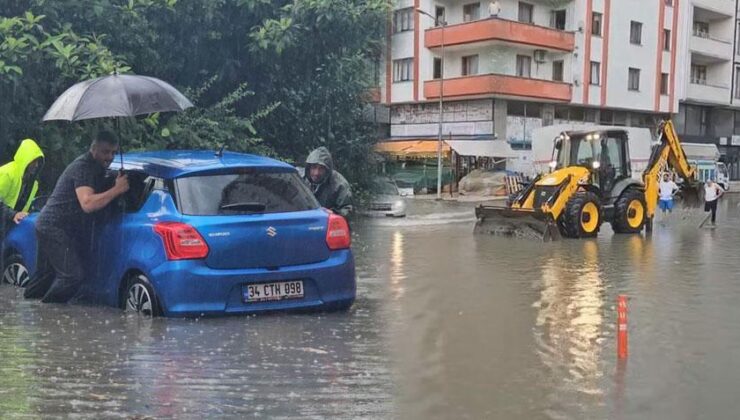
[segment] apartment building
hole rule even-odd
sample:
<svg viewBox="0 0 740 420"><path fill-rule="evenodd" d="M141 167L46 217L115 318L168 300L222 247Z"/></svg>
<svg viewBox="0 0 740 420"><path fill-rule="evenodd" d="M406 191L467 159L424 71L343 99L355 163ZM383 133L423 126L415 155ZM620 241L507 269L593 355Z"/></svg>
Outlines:
<svg viewBox="0 0 740 420"><path fill-rule="evenodd" d="M736 0L681 0L680 11L681 26L687 30L680 31L679 48L682 53L679 58L679 107L674 119L680 135L684 141L714 143L718 145L733 179L740 179L740 51L738 41L738 5Z"/></svg>
<svg viewBox="0 0 740 420"><path fill-rule="evenodd" d="M515 148L527 148L533 128L564 122L649 126L660 116L674 112L679 107L673 77L677 59L675 48L678 22L673 6L666 0L654 0L652 7L639 0L499 0L495 2L471 2L467 0L397 0L394 12L385 83L381 99L391 107L391 139L435 136L437 132L437 113L440 90L444 90L445 136L506 139ZM416 8L438 19L415 12Z"/></svg>

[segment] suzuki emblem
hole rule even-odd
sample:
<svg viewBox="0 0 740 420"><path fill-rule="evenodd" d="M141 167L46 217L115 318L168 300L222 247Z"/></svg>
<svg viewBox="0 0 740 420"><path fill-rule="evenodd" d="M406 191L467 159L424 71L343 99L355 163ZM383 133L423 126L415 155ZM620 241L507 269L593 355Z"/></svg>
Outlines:
<svg viewBox="0 0 740 420"><path fill-rule="evenodd" d="M277 235L277 231L274 227L270 226L271 227L268 227L266 231L268 236L273 237L274 237Z"/></svg>

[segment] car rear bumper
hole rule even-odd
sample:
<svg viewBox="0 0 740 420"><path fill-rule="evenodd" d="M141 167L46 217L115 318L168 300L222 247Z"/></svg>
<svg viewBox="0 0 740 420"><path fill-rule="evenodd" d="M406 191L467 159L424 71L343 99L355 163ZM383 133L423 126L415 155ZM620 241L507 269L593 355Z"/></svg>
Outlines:
<svg viewBox="0 0 740 420"><path fill-rule="evenodd" d="M330 258L319 263L286 267L275 270L261 269L243 269L235 270L213 269L206 266L203 261L192 261L168 262L160 266L151 273L151 279L165 316L190 316L240 314L274 311L309 309L327 310L347 308L353 303L356 293L356 285L354 259L351 250L334 251ZM303 280L304 294L303 298L250 303L243 303L242 298L242 288L247 285L272 282L292 281Z"/></svg>

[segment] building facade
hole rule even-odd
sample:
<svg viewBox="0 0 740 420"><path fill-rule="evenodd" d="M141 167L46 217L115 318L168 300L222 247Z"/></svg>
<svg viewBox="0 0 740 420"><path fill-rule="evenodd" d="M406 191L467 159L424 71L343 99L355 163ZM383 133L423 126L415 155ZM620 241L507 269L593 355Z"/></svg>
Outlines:
<svg viewBox="0 0 740 420"><path fill-rule="evenodd" d="M436 139L438 131L440 93L443 97L443 135L445 139L504 139L526 159L534 128L556 124L592 124L655 127L660 119L673 115L681 132L693 141L718 142L724 137L730 149L740 124L740 114L735 118L734 107L740 104L740 87L730 82L740 79L740 51L735 45L737 23L737 0L497 0L492 2L464 0L395 0L390 20L384 74L381 78L380 101L390 109L390 141ZM717 127L710 127L716 118Z"/></svg>
<svg viewBox="0 0 740 420"><path fill-rule="evenodd" d="M740 51L738 43L738 2L734 0L681 0L681 18L683 30L680 34L679 46L681 51L680 64L681 83L678 87L680 104L677 113L674 117L679 134L683 140L689 142L714 143L718 145L733 179L740 179L740 84Z"/></svg>

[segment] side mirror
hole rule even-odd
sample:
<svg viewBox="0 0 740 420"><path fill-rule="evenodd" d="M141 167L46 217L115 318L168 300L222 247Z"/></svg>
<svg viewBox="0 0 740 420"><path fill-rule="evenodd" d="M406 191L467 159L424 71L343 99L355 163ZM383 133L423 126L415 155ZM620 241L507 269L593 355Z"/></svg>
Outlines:
<svg viewBox="0 0 740 420"><path fill-rule="evenodd" d="M40 212L41 210L45 205L49 197L48 195L41 195L43 196L39 196L35 197L29 209L30 212Z"/></svg>

